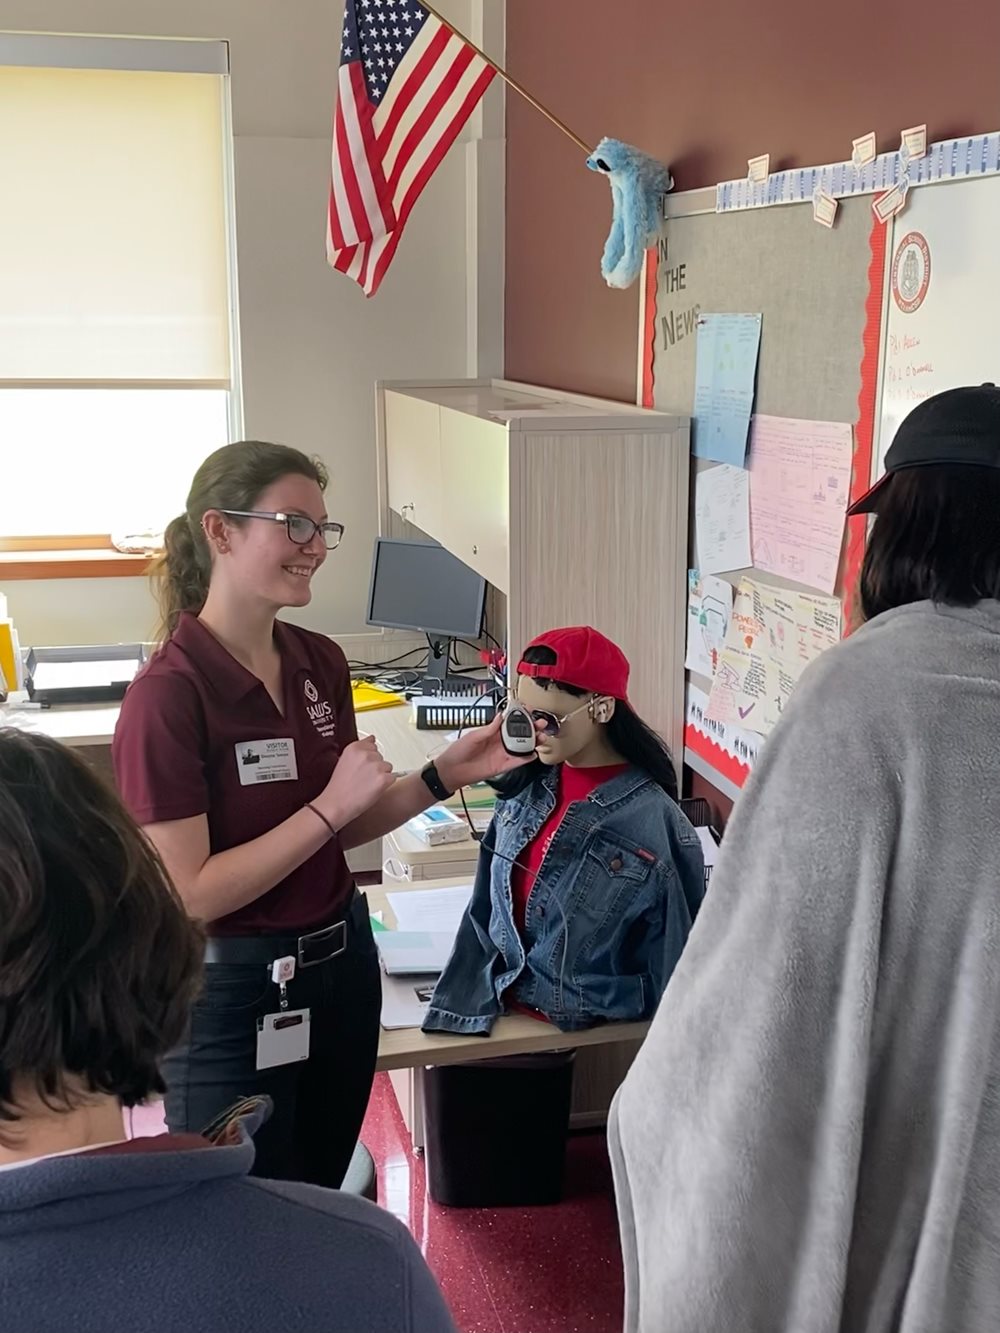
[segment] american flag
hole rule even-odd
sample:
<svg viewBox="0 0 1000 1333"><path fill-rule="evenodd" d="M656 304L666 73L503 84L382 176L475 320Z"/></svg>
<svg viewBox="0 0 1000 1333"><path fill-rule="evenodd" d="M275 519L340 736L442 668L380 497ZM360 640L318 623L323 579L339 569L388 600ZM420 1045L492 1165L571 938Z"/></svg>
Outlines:
<svg viewBox="0 0 1000 1333"><path fill-rule="evenodd" d="M393 256L407 218L422 191L494 77L495 71L469 44L415 0L346 0L332 146L332 181L328 214L327 255L330 265L357 281L369 297L377 290Z"/></svg>

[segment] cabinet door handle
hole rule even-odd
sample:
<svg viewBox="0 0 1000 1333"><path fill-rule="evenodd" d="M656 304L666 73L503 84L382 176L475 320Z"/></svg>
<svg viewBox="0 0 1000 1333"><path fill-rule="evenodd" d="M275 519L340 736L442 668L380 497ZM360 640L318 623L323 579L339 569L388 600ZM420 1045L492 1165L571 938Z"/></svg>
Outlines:
<svg viewBox="0 0 1000 1333"><path fill-rule="evenodd" d="M411 503L402 504L400 512L401 517L405 519L408 513L412 514L414 510L414 505Z"/></svg>

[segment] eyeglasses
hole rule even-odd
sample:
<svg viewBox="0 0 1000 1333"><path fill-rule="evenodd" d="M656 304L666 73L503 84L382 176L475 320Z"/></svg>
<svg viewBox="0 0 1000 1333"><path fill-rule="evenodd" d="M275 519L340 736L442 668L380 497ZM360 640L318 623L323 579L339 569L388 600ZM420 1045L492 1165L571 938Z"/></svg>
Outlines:
<svg viewBox="0 0 1000 1333"><path fill-rule="evenodd" d="M574 717L587 710L592 709L597 700L597 696L592 696L588 701L561 717L553 713L543 710L529 710L533 719L537 722L543 723L543 734L550 737L558 736L564 724Z"/></svg>
<svg viewBox="0 0 1000 1333"><path fill-rule="evenodd" d="M219 512L232 517L249 517L284 523L289 541L302 547L310 543L317 533L321 534L327 550L335 550L339 545L344 533L344 525L334 522L317 523L304 515L275 512L220 510Z"/></svg>

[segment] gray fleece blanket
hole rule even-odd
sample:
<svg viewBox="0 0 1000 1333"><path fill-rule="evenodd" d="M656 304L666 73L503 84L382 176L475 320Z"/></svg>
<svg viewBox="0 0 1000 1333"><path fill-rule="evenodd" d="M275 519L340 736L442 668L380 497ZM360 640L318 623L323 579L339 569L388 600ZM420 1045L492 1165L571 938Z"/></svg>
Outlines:
<svg viewBox="0 0 1000 1333"><path fill-rule="evenodd" d="M996 1333L1000 1328L1000 603L984 602L970 610L911 605L877 619L808 669L736 808L704 906L642 1050L613 1107L609 1130L626 1264L628 1333Z"/></svg>

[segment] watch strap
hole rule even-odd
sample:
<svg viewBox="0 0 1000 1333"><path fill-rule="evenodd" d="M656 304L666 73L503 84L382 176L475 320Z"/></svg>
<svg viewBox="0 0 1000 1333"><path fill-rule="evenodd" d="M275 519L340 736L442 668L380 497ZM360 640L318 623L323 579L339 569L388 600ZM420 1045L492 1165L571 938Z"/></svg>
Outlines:
<svg viewBox="0 0 1000 1333"><path fill-rule="evenodd" d="M442 780L435 764L431 762L424 767L420 774L422 780L437 801L446 801L455 794L448 790Z"/></svg>

